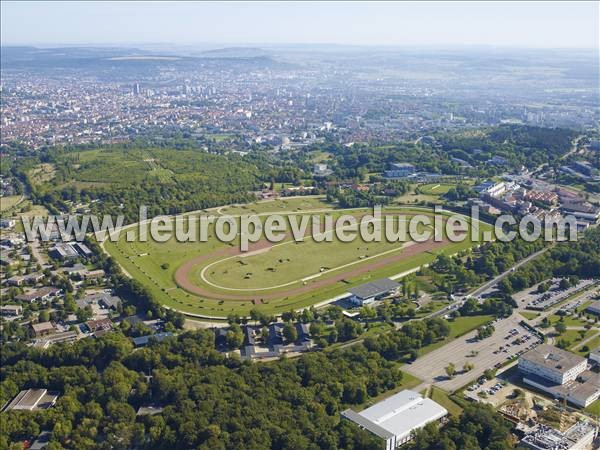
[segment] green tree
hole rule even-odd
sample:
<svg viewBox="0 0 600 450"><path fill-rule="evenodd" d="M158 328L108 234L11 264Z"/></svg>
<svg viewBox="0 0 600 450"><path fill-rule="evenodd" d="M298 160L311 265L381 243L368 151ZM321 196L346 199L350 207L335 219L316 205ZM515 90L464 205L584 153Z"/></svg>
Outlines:
<svg viewBox="0 0 600 450"><path fill-rule="evenodd" d="M49 310L43 310L39 312L38 317L39 322L46 322L50 320L50 315L48 311Z"/></svg>
<svg viewBox="0 0 600 450"><path fill-rule="evenodd" d="M562 321L558 321L554 326L556 332L560 335L561 335L566 332L567 328L564 322Z"/></svg>
<svg viewBox="0 0 600 450"><path fill-rule="evenodd" d="M445 367L445 371L448 377L450 378L454 378L456 371L455 365L452 363L449 364L449 365Z"/></svg>
<svg viewBox="0 0 600 450"><path fill-rule="evenodd" d="M230 327L225 337L227 345L230 349L235 349L240 348L244 341L244 335L240 325L234 323Z"/></svg>
<svg viewBox="0 0 600 450"><path fill-rule="evenodd" d="M282 333L284 337L288 343L295 342L298 338L298 334L294 324L288 322L284 325Z"/></svg>

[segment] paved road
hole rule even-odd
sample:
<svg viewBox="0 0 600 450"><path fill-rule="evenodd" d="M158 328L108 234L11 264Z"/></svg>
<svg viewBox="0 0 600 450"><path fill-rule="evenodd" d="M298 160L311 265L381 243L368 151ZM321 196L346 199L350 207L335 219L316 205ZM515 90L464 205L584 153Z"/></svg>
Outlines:
<svg viewBox="0 0 600 450"><path fill-rule="evenodd" d="M473 297L478 297L482 294L496 285L511 273L518 268L536 258L546 252L551 247L547 247L529 256L517 263L514 267L507 271L497 276L493 279L487 282L470 293L469 295Z"/></svg>
<svg viewBox="0 0 600 450"><path fill-rule="evenodd" d="M559 160L563 160L567 158L573 154L578 150L579 141L584 137L582 136L578 136L572 141L572 145L570 150L564 155Z"/></svg>
<svg viewBox="0 0 600 450"><path fill-rule="evenodd" d="M397 322L394 324L396 329L400 329L405 323L415 320L422 320L447 314L449 312L457 308L464 300L462 297L440 310L422 317L403 322ZM472 291L470 295L475 297L489 289L511 273L512 273L513 269L511 269L499 275L493 279ZM529 256L518 263L513 268L517 268L541 255L552 247L547 247ZM359 339L342 344L337 348L345 348L363 342L364 339ZM542 319L541 315L538 319Z"/></svg>
<svg viewBox="0 0 600 450"><path fill-rule="evenodd" d="M44 265L48 264L48 259L47 257L41 249L40 246L40 241L36 239L30 246L33 257L37 260L39 264Z"/></svg>

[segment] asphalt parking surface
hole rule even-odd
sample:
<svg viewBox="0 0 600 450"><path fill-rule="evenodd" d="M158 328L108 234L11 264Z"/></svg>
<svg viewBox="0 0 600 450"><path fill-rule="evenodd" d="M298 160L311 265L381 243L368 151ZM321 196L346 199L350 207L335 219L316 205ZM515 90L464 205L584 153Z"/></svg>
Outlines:
<svg viewBox="0 0 600 450"><path fill-rule="evenodd" d="M485 370L505 362L511 357L533 345L539 343L538 338L519 324L520 318L516 313L511 316L494 323L495 331L491 337L478 341L474 339L477 333L476 329L419 358L412 363L403 366L403 370L423 380L424 383L433 384L447 391L454 391L480 377ZM446 374L445 369L451 362L455 365L457 373L451 380ZM466 362L474 365L473 369L467 372L461 372ZM519 337L524 337L528 335L532 336L521 343L512 343ZM519 332L505 339L515 328ZM497 350L502 346L506 347L502 351ZM476 356L471 356L472 352L476 352Z"/></svg>

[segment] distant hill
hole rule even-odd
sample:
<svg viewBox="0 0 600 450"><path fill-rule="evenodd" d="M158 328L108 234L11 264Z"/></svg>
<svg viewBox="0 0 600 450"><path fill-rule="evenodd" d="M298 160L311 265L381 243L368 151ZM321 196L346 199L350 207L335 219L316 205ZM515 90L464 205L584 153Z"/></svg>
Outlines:
<svg viewBox="0 0 600 450"><path fill-rule="evenodd" d="M181 56L175 53L156 53L151 51L134 48L116 47L70 47L48 48L24 47L1 47L3 69L28 70L59 70L66 69L91 71L98 75L105 71L113 74L115 70L128 73L133 76L137 70L150 70L154 68L168 66L179 69L201 68L208 69L220 67L225 67L235 70L253 70L267 67L274 68L287 68L289 64L274 60L265 50L259 48L243 47L236 47L217 49L203 52L193 56Z"/></svg>
<svg viewBox="0 0 600 450"><path fill-rule="evenodd" d="M228 47L226 48L216 49L205 51L200 54L200 57L231 58L249 58L264 57L270 55L267 51L263 49L254 47Z"/></svg>

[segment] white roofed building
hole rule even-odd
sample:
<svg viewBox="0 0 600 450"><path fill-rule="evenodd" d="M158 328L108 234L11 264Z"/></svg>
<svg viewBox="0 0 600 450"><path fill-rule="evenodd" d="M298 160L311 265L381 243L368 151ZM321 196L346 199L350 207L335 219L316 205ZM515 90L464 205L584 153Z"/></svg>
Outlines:
<svg viewBox="0 0 600 450"><path fill-rule="evenodd" d="M429 398L424 398L419 394L410 390L404 390L358 413L350 409L343 411L342 416L383 439L386 441L386 450L391 450L407 442L411 439L413 431L422 428L429 423L440 419L449 414L447 410Z"/></svg>

